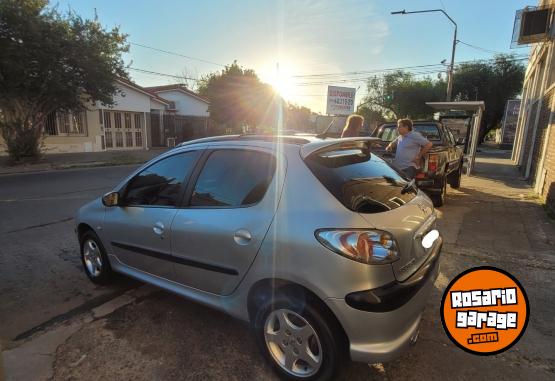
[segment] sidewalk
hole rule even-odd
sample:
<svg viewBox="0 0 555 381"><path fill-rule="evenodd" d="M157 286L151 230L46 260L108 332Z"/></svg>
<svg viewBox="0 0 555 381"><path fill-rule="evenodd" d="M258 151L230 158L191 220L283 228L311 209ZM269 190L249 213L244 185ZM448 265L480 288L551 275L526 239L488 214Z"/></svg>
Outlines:
<svg viewBox="0 0 555 381"><path fill-rule="evenodd" d="M74 168L135 164L141 164L168 150L168 148L152 148L148 150L112 151L97 152L75 153L45 154L38 162L30 164L21 164L13 166L8 166L8 156L0 156L0 175L21 173L38 172Z"/></svg>

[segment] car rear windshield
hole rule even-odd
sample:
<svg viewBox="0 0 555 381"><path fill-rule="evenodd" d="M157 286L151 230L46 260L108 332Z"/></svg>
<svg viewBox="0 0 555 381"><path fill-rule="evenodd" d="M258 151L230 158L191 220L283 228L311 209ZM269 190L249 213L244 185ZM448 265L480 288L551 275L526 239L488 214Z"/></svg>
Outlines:
<svg viewBox="0 0 555 381"><path fill-rule="evenodd" d="M413 125L413 130L418 132L431 141L440 141L441 138L439 130L437 126L433 124L425 125L423 124ZM384 126L379 137L385 141L393 141L398 135L397 128L394 124L390 126Z"/></svg>
<svg viewBox="0 0 555 381"><path fill-rule="evenodd" d="M403 205L415 197L415 191L408 186L408 182L394 169L376 155L371 154L359 148L346 148L312 154L305 160L308 167L324 186L346 207L350 210L361 213L376 213L390 211Z"/></svg>

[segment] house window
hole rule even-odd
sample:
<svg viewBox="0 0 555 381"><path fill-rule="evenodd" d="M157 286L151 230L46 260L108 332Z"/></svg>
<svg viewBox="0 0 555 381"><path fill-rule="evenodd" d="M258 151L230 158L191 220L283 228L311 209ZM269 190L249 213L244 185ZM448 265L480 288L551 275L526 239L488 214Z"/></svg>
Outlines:
<svg viewBox="0 0 555 381"><path fill-rule="evenodd" d="M68 134L70 129L70 121L69 114L67 113L59 113L57 114L58 118L58 126L57 124L58 130L58 134Z"/></svg>
<svg viewBox="0 0 555 381"><path fill-rule="evenodd" d="M102 109L99 109L98 112L99 120L99 124L101 125L103 124L103 120Z"/></svg>
<svg viewBox="0 0 555 381"><path fill-rule="evenodd" d="M111 116L110 118L111 113L109 112L104 112L104 127L107 129L111 129Z"/></svg>
<svg viewBox="0 0 555 381"><path fill-rule="evenodd" d="M113 148L113 143L112 132L106 132L105 137L105 142L106 148Z"/></svg>
<svg viewBox="0 0 555 381"><path fill-rule="evenodd" d="M54 112L47 116L45 122L45 133L52 136L61 135L86 135L86 117L84 112L69 113L59 112L58 113Z"/></svg>
<svg viewBox="0 0 555 381"><path fill-rule="evenodd" d="M45 126L45 130L46 134L51 135L57 135L56 118L56 113L49 113L46 119Z"/></svg>
<svg viewBox="0 0 555 381"><path fill-rule="evenodd" d="M125 128L127 129L131 129L131 114L129 113L125 113L124 116Z"/></svg>
<svg viewBox="0 0 555 381"><path fill-rule="evenodd" d="M138 147L142 147L143 143L142 142L142 134L139 130L138 132L135 132L135 136L136 146Z"/></svg>
<svg viewBox="0 0 555 381"><path fill-rule="evenodd" d="M140 114L136 113L135 115L134 113L134 128L137 129L141 129L142 127L142 114Z"/></svg>
<svg viewBox="0 0 555 381"><path fill-rule="evenodd" d="M127 132L126 130L125 135L125 143L126 147L132 147L133 145L133 133L131 132Z"/></svg>
<svg viewBox="0 0 555 381"><path fill-rule="evenodd" d="M72 114L72 122L70 132L70 134L84 134L85 132L84 126L85 120L84 122L85 116L83 112L78 112L80 113L76 113Z"/></svg>
<svg viewBox="0 0 555 381"><path fill-rule="evenodd" d="M117 112L115 114L114 112L115 124L115 128L119 129L120 128L122 127L121 117L121 113Z"/></svg>
<svg viewBox="0 0 555 381"><path fill-rule="evenodd" d="M115 132L116 142L116 147L123 147L123 133L121 131L117 131Z"/></svg>

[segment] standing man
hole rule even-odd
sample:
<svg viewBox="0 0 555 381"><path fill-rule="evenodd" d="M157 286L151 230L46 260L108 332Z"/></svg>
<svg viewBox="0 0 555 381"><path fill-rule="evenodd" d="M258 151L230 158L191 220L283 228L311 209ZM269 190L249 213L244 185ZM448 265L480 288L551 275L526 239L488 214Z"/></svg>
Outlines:
<svg viewBox="0 0 555 381"><path fill-rule="evenodd" d="M397 123L397 128L399 136L386 147L386 151L391 151L397 146L394 162L398 167L402 169L405 174L409 179L413 179L416 174L416 170L420 167L420 163L423 156L432 148L433 144L422 135L420 133L413 131L413 122L409 119L400 119Z"/></svg>

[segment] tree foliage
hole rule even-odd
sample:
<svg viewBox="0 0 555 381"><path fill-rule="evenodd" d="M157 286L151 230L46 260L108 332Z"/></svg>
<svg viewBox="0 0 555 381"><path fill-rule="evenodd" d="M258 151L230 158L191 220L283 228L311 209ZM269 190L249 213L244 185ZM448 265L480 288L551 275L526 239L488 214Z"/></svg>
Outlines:
<svg viewBox="0 0 555 381"><path fill-rule="evenodd" d="M260 81L254 70L241 68L235 61L220 72L212 73L202 78L198 85L198 92L210 101L209 109L211 118L218 124L227 126L238 133L242 126L246 125L253 129L262 124L274 124L277 108L284 101L276 95L271 86Z"/></svg>
<svg viewBox="0 0 555 381"><path fill-rule="evenodd" d="M454 73L453 94L453 101L464 101L483 100L485 104L485 111L482 119L481 138L489 131L497 126L502 119L506 101L515 97L521 92L525 69L524 65L510 55L498 55L491 61L467 63L457 66ZM417 79L409 73L401 71L397 71L380 76L376 76L369 79L367 84L368 94L360 106L381 114L385 119L394 119L404 117L416 119L430 118L434 111L424 102L445 100L446 84L444 80L435 80L431 78Z"/></svg>
<svg viewBox="0 0 555 381"><path fill-rule="evenodd" d="M440 80L435 81L430 78L416 79L411 73L400 71L396 71L382 76L375 76L369 79L367 83L368 94L361 105L365 105L369 110L380 112L385 119L395 119L405 117L409 117L415 119L430 117L433 111L425 102L443 100L445 96L446 86L445 82Z"/></svg>
<svg viewBox="0 0 555 381"><path fill-rule="evenodd" d="M501 122L507 100L511 99L521 93L525 70L525 66L522 63L511 56L503 55L498 55L492 63L474 63L462 64L456 68L454 78L453 91L454 99L460 101L469 101L480 100L485 102L485 110L482 119L480 139L482 139L490 130L494 128Z"/></svg>
<svg viewBox="0 0 555 381"><path fill-rule="evenodd" d="M73 13L62 15L55 9L49 9L47 0L0 0L0 109L0 126L5 143L12 159L18 160L24 157L36 157L39 153L39 146L45 119L48 114L58 111L68 112L82 110L86 103L98 101L106 105L112 105L112 97L117 91L115 79L119 76L126 77L121 54L127 50L126 37L116 28L104 30L97 20L85 20Z"/></svg>

